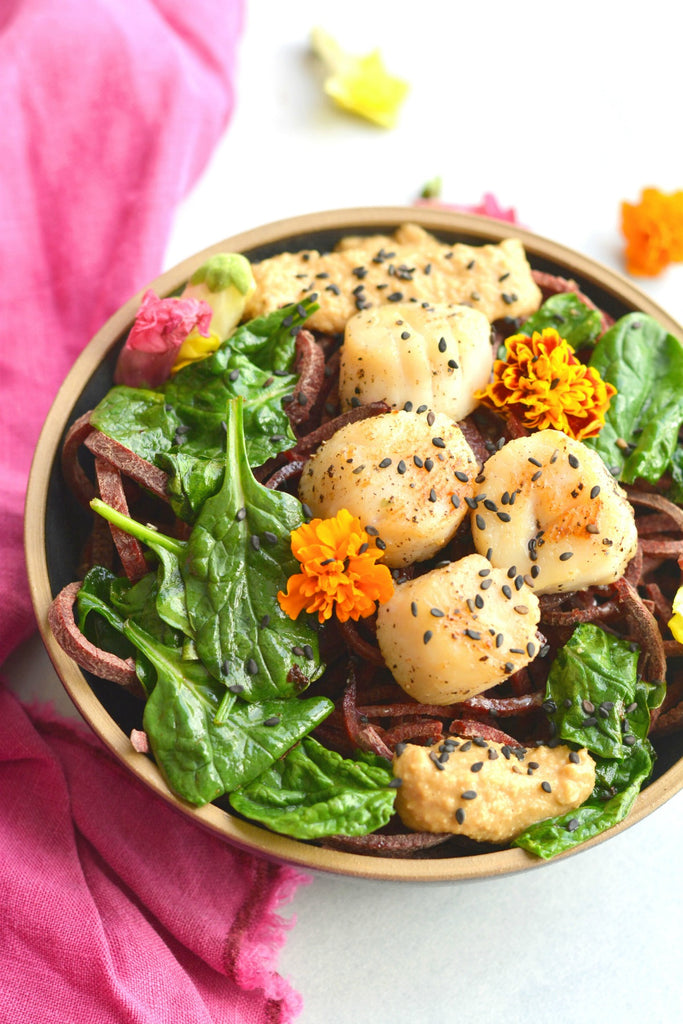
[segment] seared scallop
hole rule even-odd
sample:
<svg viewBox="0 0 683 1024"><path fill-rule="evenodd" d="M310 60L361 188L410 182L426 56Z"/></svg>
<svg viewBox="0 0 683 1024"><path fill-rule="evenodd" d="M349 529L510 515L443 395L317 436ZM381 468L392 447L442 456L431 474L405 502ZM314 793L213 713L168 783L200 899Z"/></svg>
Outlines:
<svg viewBox="0 0 683 1024"><path fill-rule="evenodd" d="M397 586L388 601L378 609L377 640L387 666L400 686L413 698L426 704L451 704L465 700L499 683L535 658L540 646L537 634L539 603L532 589L520 577L512 578L505 570L493 568L482 555L472 554Z"/></svg>
<svg viewBox="0 0 683 1024"><path fill-rule="evenodd" d="M486 554L495 566L515 566L520 574L532 576L537 594L582 590L594 585L606 585L621 577L637 549L637 535L633 510L625 494L596 452L559 431L544 430L508 442L487 461L476 493L477 507L471 514L474 543L478 551Z"/></svg>
<svg viewBox="0 0 683 1024"><path fill-rule="evenodd" d="M431 558L453 537L467 510L465 499L472 496L478 464L459 427L444 415L401 411L369 418L345 425L318 449L308 463L301 477L299 495L315 516L328 519L344 507L378 535L380 545L385 546L383 561L392 568Z"/></svg>
<svg viewBox="0 0 683 1024"><path fill-rule="evenodd" d="M466 417L478 404L472 395L489 382L493 361L489 322L483 313L463 305L402 303L385 305L357 313L347 322L340 364L340 395L345 409L359 402L386 401L392 408L404 408L408 401L416 409L422 405L447 415L457 421Z"/></svg>

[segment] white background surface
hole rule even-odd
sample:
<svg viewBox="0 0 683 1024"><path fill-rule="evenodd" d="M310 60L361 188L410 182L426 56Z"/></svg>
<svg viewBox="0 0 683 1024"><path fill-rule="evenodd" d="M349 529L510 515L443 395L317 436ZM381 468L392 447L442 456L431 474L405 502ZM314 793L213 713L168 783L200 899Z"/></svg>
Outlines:
<svg viewBox="0 0 683 1024"><path fill-rule="evenodd" d="M581 2L555 8L543 3L451 4L429 0L409 5L348 1L333 6L318 2L251 0L241 49L236 113L204 176L179 212L165 262L168 266L238 231L291 215L329 208L410 204L426 181L441 175L445 201L474 204L489 190L531 229L622 271L618 205L652 183L667 192L683 188L679 46L671 4L657 1L639 7ZM419 1022L443 1017L513 1022L674 1022L682 1019L681 952L683 948L683 793L624 833L588 852L523 875L464 884L406 884L360 881L319 874L299 890L286 914L296 916L279 965L305 999L300 1024ZM389 68L409 80L412 89L397 127L387 132L333 109L322 92L320 69L307 51L308 33L319 23L357 54L379 45ZM36 639L15 655L7 668L21 695L55 700L59 710L74 713ZM683 323L683 263L654 280L637 283Z"/></svg>

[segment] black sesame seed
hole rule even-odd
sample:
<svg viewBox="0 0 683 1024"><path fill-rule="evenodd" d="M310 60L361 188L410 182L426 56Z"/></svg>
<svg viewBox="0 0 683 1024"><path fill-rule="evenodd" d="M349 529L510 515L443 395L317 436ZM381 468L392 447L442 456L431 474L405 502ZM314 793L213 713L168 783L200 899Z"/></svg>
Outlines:
<svg viewBox="0 0 683 1024"><path fill-rule="evenodd" d="M467 474L461 471L455 471L455 476L459 481L464 483L468 482L468 478Z"/></svg>
<svg viewBox="0 0 683 1024"><path fill-rule="evenodd" d="M511 517L509 513L501 511L497 512L497 516L499 520L506 523L511 521Z"/></svg>
<svg viewBox="0 0 683 1024"><path fill-rule="evenodd" d="M570 832L575 831L579 826L579 822L577 818L572 818L566 825L566 830Z"/></svg>
<svg viewBox="0 0 683 1024"><path fill-rule="evenodd" d="M252 657L246 662L245 669L248 675L254 675L258 674L259 668L257 663Z"/></svg>
<svg viewBox="0 0 683 1024"><path fill-rule="evenodd" d="M260 548L260 538L255 534L250 537L250 541L252 548L257 552Z"/></svg>
<svg viewBox="0 0 683 1024"><path fill-rule="evenodd" d="M486 523L484 518L481 514L477 514L475 518L476 524L479 530L485 530Z"/></svg>
<svg viewBox="0 0 683 1024"><path fill-rule="evenodd" d="M560 554L559 559L561 561L566 561L572 558L573 556L573 552L567 551Z"/></svg>
<svg viewBox="0 0 683 1024"><path fill-rule="evenodd" d="M480 762L474 762L470 767L470 771L474 773L478 773L483 767L483 762L479 761Z"/></svg>
<svg viewBox="0 0 683 1024"><path fill-rule="evenodd" d="M428 472L432 470L434 463L432 459L431 458L427 458L424 462L424 467Z"/></svg>
<svg viewBox="0 0 683 1024"><path fill-rule="evenodd" d="M281 720L279 715L273 715L263 721L263 725L271 727L279 724Z"/></svg>
<svg viewBox="0 0 683 1024"><path fill-rule="evenodd" d="M423 643L426 644L431 640L432 636L432 631L428 630L423 634Z"/></svg>
<svg viewBox="0 0 683 1024"><path fill-rule="evenodd" d="M590 494L590 498L594 499L595 498L599 495L601 489L599 485L596 485L591 489Z"/></svg>
<svg viewBox="0 0 683 1024"><path fill-rule="evenodd" d="M387 457L383 459L382 459L379 464L379 468L386 468L390 466L392 462L392 458Z"/></svg>
<svg viewBox="0 0 683 1024"><path fill-rule="evenodd" d="M432 443L435 447L439 448L444 449L446 448L446 444L442 437L438 437L432 438Z"/></svg>
<svg viewBox="0 0 683 1024"><path fill-rule="evenodd" d="M404 475L407 469L406 463L402 460L400 460L397 466L397 470L399 474Z"/></svg>
<svg viewBox="0 0 683 1024"><path fill-rule="evenodd" d="M469 638L477 641L481 639L481 633L477 631L468 628L464 630L464 635L468 636Z"/></svg>
<svg viewBox="0 0 683 1024"><path fill-rule="evenodd" d="M536 650L535 645L531 642L529 642L526 647L527 653L530 658L534 657Z"/></svg>
<svg viewBox="0 0 683 1024"><path fill-rule="evenodd" d="M242 506L237 512L235 517L238 522L242 521L246 518L247 512L246 508Z"/></svg>
<svg viewBox="0 0 683 1024"><path fill-rule="evenodd" d="M458 824L462 825L465 820L465 813L464 809L458 808L455 813L455 818Z"/></svg>
<svg viewBox="0 0 683 1024"><path fill-rule="evenodd" d="M450 369L457 369L459 364L457 363L455 359L449 359L448 364L447 364Z"/></svg>
<svg viewBox="0 0 683 1024"><path fill-rule="evenodd" d="M458 495L454 493L455 494L452 494L450 499L452 504L456 509L459 508L460 504L460 499Z"/></svg>
<svg viewBox="0 0 683 1024"><path fill-rule="evenodd" d="M461 794L461 798L465 800L470 800L475 799L477 795L476 791L472 790L466 790Z"/></svg>
<svg viewBox="0 0 683 1024"><path fill-rule="evenodd" d="M430 614L434 617L439 618L444 616L444 612L438 608L434 607L430 609Z"/></svg>
<svg viewBox="0 0 683 1024"><path fill-rule="evenodd" d="M438 500L436 491L435 491L433 487L430 491L429 497L429 501L433 503L434 503Z"/></svg>
<svg viewBox="0 0 683 1024"><path fill-rule="evenodd" d="M579 468L579 460L575 455L571 454L568 457L568 461L570 466L575 469Z"/></svg>
<svg viewBox="0 0 683 1024"><path fill-rule="evenodd" d="M541 784L541 788L544 792L548 793L552 793L552 788L550 783L544 780Z"/></svg>
<svg viewBox="0 0 683 1024"><path fill-rule="evenodd" d="M487 589L492 585L493 581L491 578L488 578L483 580L480 585L480 589L482 590L486 590Z"/></svg>
<svg viewBox="0 0 683 1024"><path fill-rule="evenodd" d="M580 762L579 754L575 751L571 751L569 754L569 762L577 764Z"/></svg>

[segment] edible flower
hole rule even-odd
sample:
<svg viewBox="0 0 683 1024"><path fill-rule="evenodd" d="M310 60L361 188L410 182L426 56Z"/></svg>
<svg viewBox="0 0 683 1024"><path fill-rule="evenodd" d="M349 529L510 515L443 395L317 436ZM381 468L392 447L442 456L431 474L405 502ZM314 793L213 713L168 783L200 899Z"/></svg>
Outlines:
<svg viewBox="0 0 683 1024"><path fill-rule="evenodd" d="M291 619L296 619L302 610L317 614L320 624L330 619L334 613L341 622L367 617L375 611L376 602L387 602L393 591L393 580L388 566L375 564L383 553L364 529L359 520L346 509L341 509L336 516L324 520L317 518L293 531L291 535L292 553L300 564L301 572L289 577L286 593L280 591L277 596L281 608Z"/></svg>
<svg viewBox="0 0 683 1024"><path fill-rule="evenodd" d="M675 640L683 644L683 587L680 587L677 591L673 601L672 610L674 614L668 623L669 628Z"/></svg>
<svg viewBox="0 0 683 1024"><path fill-rule="evenodd" d="M409 90L408 84L400 78L393 76L386 70L380 53L377 49L365 56L358 57L347 54L333 38L320 27L316 27L311 34L312 49L323 61L329 73L324 82L323 91L341 107L385 128L392 128L396 122L400 108Z"/></svg>
<svg viewBox="0 0 683 1024"><path fill-rule="evenodd" d="M154 388L163 383L170 375L174 362L183 342L191 332L195 331L204 336L208 336L212 310L208 303L192 298L159 298L152 289L148 289L144 294L134 323L118 359L114 377L115 383L133 387Z"/></svg>
<svg viewBox="0 0 683 1024"><path fill-rule="evenodd" d="M481 201L475 204L454 204L441 200L441 178L435 178L424 186L415 205L425 205L465 213L470 213L495 219L514 224L519 224L515 208L504 208L494 194L489 192L483 194Z"/></svg>
<svg viewBox="0 0 683 1024"><path fill-rule="evenodd" d="M621 227L626 243L625 256L628 273L640 276L656 276L672 262L683 261L683 191L666 194L655 188L644 188L639 203L623 202L621 208Z"/></svg>
<svg viewBox="0 0 683 1024"><path fill-rule="evenodd" d="M583 364L575 357L573 347L552 328L545 328L541 333L534 331L531 337L521 333L505 340L507 359L494 361L493 381L474 396L491 408L509 411L519 417L525 427L531 430L554 428L579 441L598 434L603 425L610 401L616 390L612 384L604 382L596 370Z"/></svg>

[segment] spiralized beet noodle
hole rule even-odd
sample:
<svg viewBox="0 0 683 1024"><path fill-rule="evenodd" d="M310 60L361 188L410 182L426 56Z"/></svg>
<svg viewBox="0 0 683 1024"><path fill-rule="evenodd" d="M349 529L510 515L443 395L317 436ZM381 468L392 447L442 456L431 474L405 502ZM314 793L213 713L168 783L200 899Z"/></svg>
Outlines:
<svg viewBox="0 0 683 1024"><path fill-rule="evenodd" d="M673 598L683 579L683 511L654 487L625 487L634 510L639 537L638 550L624 577L615 583L578 592L541 595L540 654L533 662L490 690L455 705L434 706L417 703L400 688L387 670L376 641L374 617L357 623L330 621L321 631L321 653L328 668L314 687L335 701L335 710L313 733L321 742L349 757L357 747L390 760L399 743L433 743L450 734L503 743L515 749L552 740L552 725L542 706L548 670L557 650L566 643L577 624L590 622L639 646L639 672L645 681L661 681L669 669L667 696L661 708L652 714L651 738L683 729L683 646L675 641L668 630ZM338 398L339 339L302 329L297 337L296 368L301 377L286 409L297 439L295 445L253 472L265 486L296 492L301 473L316 448L344 424L388 411L384 402L361 406L340 414ZM186 535L186 524L173 521L165 496L165 473L91 427L88 414L79 418L68 433L63 450L63 475L83 505L99 490L105 500L124 511L144 500L146 521L155 521L149 507L150 495L155 496L159 522L167 532ZM449 856L486 849L463 836L409 832L397 818L373 835L354 838L336 837L319 842L332 848L389 857L422 857L447 843ZM85 669L129 688L136 685L132 665L94 647L79 632L72 615L79 584L71 584L55 599L50 614L51 627L61 645ZM102 519L95 517L92 536L85 548L83 574L91 564L103 564L136 580L144 569L144 559L137 543L118 531L105 540ZM459 426L481 464L506 441L528 433L519 421L480 407ZM573 290L591 307L595 308L571 280L533 271L544 297ZM437 561L458 559L474 551L467 519ZM520 328L520 322L507 319L492 325L492 343L495 352L503 339ZM77 454L84 443L96 457L96 483L92 483L82 469ZM436 563L428 562L392 572L398 583L428 571ZM613 322L602 313L604 330Z"/></svg>

